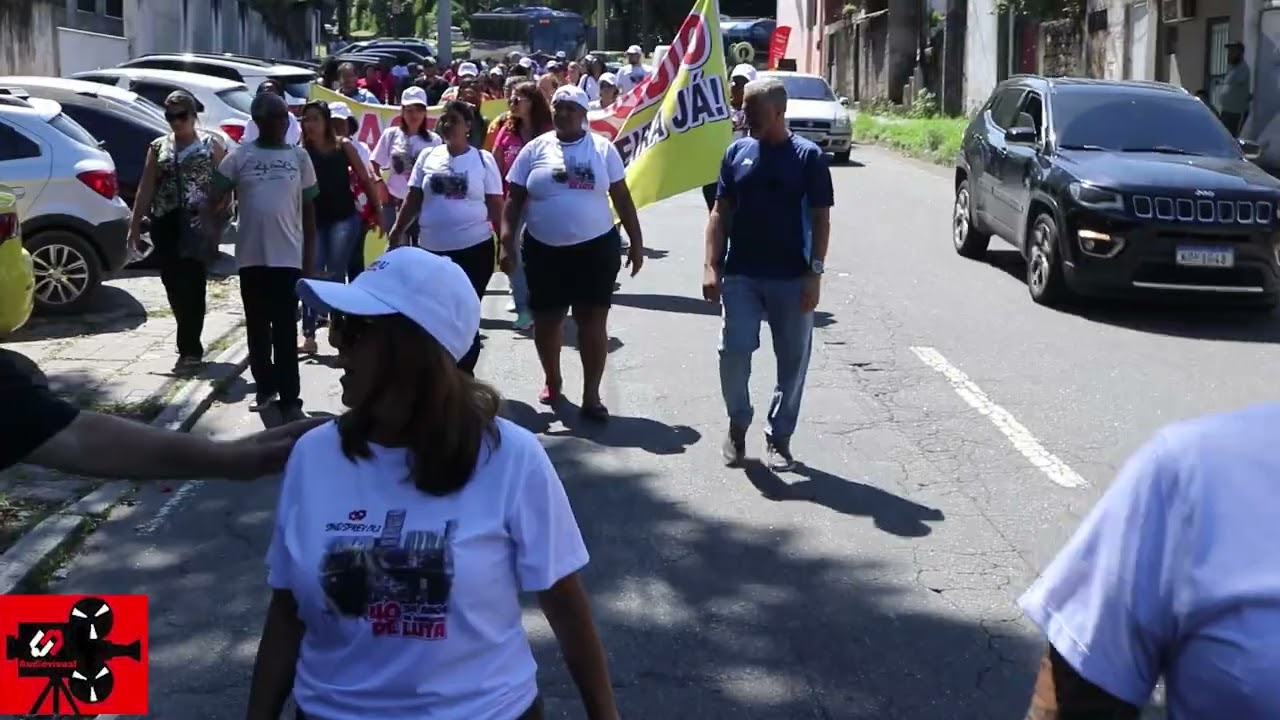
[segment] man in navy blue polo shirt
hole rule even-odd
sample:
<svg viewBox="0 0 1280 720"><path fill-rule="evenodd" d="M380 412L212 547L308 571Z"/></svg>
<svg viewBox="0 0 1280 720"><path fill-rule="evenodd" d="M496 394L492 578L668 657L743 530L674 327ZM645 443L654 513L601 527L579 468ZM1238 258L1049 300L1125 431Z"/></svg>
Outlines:
<svg viewBox="0 0 1280 720"><path fill-rule="evenodd" d="M754 414L748 388L753 352L758 348L761 321L769 322L777 365L777 382L769 409L766 439L769 466L776 471L791 470L795 465L790 442L797 423L811 348L814 310L817 306L829 239L829 212L834 203L832 180L821 151L814 143L789 133L784 116L787 103L786 88L778 79L752 80L745 88L744 108L750 135L732 142L723 158L716 200L706 231L704 298L722 303L723 326L719 352L721 384L729 419L729 429L722 449L727 465L740 465L745 457L745 437Z"/></svg>

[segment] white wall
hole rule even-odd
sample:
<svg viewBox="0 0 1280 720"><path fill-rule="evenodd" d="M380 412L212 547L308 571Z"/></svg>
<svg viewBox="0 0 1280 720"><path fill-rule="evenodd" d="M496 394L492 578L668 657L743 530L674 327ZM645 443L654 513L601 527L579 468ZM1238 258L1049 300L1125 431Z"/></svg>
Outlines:
<svg viewBox="0 0 1280 720"><path fill-rule="evenodd" d="M114 67L129 59L129 41L115 35L106 35L62 27L58 29L58 74L64 76L84 71L107 67Z"/></svg>
<svg viewBox="0 0 1280 720"><path fill-rule="evenodd" d="M11 3L7 0L0 0L0 75L57 75L58 55L49 49L56 47L55 22L53 18L53 2L49 0L39 0L29 3Z"/></svg>
<svg viewBox="0 0 1280 720"><path fill-rule="evenodd" d="M965 76L964 105L966 111L974 111L983 104L998 83L998 20L996 0L969 0L966 27L964 72Z"/></svg>

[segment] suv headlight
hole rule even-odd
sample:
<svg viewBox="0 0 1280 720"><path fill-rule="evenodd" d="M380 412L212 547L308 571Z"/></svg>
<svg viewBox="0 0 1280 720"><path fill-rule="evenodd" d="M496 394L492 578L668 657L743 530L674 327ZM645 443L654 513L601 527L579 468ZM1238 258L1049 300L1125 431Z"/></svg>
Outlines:
<svg viewBox="0 0 1280 720"><path fill-rule="evenodd" d="M851 121L846 111L836 115L833 125L834 128L842 130L850 129Z"/></svg>
<svg viewBox="0 0 1280 720"><path fill-rule="evenodd" d="M1074 182L1069 185L1069 191L1073 199L1078 203L1091 209L1120 211L1124 209L1123 197L1117 192L1081 182Z"/></svg>

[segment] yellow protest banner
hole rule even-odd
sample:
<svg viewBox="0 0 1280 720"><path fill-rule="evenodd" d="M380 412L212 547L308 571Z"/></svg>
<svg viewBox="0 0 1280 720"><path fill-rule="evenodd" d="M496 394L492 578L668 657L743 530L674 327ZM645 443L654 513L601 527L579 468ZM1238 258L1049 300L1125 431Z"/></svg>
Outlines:
<svg viewBox="0 0 1280 720"><path fill-rule="evenodd" d="M370 148L374 148L382 134L401 113L400 106L368 104L358 102L314 83L311 87L309 99L327 102L343 102L351 109L358 126L356 137ZM507 100L489 100L481 103L481 114L486 121L491 121L507 110ZM428 107L428 126L433 127L436 119L442 114L443 105Z"/></svg>

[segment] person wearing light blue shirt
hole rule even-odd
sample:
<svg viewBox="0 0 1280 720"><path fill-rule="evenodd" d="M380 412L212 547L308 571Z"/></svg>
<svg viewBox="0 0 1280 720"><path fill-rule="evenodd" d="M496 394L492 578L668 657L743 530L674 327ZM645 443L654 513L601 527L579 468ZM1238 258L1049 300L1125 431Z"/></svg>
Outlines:
<svg viewBox="0 0 1280 720"><path fill-rule="evenodd" d="M1160 431L1132 457L1068 543L1021 599L1019 605L1048 638L1050 645L1037 680L1029 718L1137 718L1160 678L1166 680L1168 720L1270 720L1280 717L1280 558L1276 532L1280 525L1280 456L1274 449L1280 426L1280 402L1175 424Z"/></svg>

